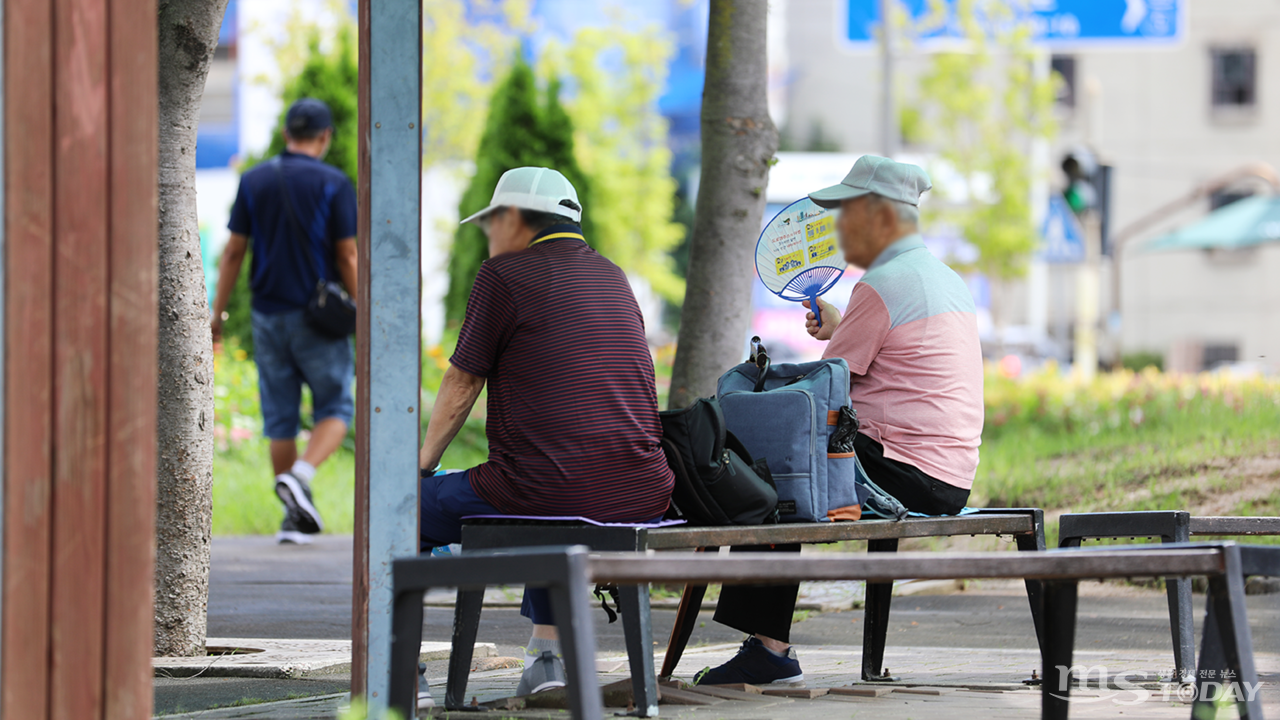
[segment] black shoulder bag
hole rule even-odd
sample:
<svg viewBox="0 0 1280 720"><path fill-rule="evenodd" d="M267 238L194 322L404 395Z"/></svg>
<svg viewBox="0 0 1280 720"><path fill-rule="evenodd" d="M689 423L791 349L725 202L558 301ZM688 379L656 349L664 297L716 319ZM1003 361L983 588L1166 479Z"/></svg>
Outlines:
<svg viewBox="0 0 1280 720"><path fill-rule="evenodd" d="M342 285L335 281L326 280L320 272L314 257L314 250L297 217L291 197L291 193L285 179L280 158L276 157L271 161L275 168L294 233L303 241L303 252L318 280L317 286L307 306L305 316L309 324L318 332L336 338L346 338L356 331L356 305Z"/></svg>

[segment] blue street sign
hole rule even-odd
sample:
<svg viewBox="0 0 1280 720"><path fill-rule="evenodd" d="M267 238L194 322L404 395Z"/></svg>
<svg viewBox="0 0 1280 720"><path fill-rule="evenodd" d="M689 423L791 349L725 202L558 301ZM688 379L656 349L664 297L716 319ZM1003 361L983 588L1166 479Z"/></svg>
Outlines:
<svg viewBox="0 0 1280 720"><path fill-rule="evenodd" d="M1178 43L1185 37L1187 0L1030 0L1021 12L1030 24L1035 43L1054 49L1069 49L1083 46L1154 45ZM851 46L869 49L877 42L877 32L880 22L880 0L845 0L837 6L847 10L843 25L845 36ZM962 37L954 16L954 0L944 0L947 16L940 26L918 38L927 47L931 41L945 41ZM915 21L927 18L932 8L931 0L891 0L907 10Z"/></svg>
<svg viewBox="0 0 1280 720"><path fill-rule="evenodd" d="M1063 198L1055 193L1050 198L1045 220L1041 233L1043 241L1039 255L1044 262L1054 264L1067 264L1084 262L1086 254L1084 233L1077 219Z"/></svg>

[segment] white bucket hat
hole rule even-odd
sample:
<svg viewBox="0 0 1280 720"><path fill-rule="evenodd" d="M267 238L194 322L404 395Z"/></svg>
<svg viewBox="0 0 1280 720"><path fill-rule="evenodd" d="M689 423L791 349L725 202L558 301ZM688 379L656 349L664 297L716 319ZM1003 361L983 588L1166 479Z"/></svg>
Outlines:
<svg viewBox="0 0 1280 720"><path fill-rule="evenodd" d="M505 172L498 182L489 206L463 220L463 224L481 219L499 207L513 207L565 216L575 222L581 222L581 206L575 188L561 173L553 169L536 167L520 167ZM572 208L561 203L565 200L573 202Z"/></svg>

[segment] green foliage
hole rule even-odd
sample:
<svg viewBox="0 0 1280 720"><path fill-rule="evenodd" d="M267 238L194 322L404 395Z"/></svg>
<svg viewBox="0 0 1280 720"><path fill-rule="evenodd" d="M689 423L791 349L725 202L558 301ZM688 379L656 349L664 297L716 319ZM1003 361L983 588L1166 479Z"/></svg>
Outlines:
<svg viewBox="0 0 1280 720"><path fill-rule="evenodd" d="M496 80L505 77L518 51L520 38L533 30L529 0L423 0L423 158L425 166L430 167L442 162L473 159L485 125L485 119Z"/></svg>
<svg viewBox="0 0 1280 720"><path fill-rule="evenodd" d="M1124 369L1137 372L1145 369L1151 367L1161 371L1164 369L1164 354L1157 352L1145 351L1125 354L1122 358L1121 363Z"/></svg>
<svg viewBox="0 0 1280 720"><path fill-rule="evenodd" d="M373 720L366 704L362 698L352 698L351 705L340 713L338 720ZM379 720L403 720L402 715L397 711L389 709L382 713Z"/></svg>
<svg viewBox="0 0 1280 720"><path fill-rule="evenodd" d="M551 167L561 172L574 186L584 209L583 230L589 244L595 238L592 211L591 188L574 155L573 125L558 99L559 83L551 83L544 93L539 93L532 68L522 60L518 60L494 94L476 158L476 170L460 202L460 217L466 217L488 206L499 178L508 170L524 166ZM465 312L466 303L480 265L488 256L487 238L475 224L460 225L455 235L449 262L449 290L445 299L446 319L451 322L460 321Z"/></svg>
<svg viewBox="0 0 1280 720"><path fill-rule="evenodd" d="M964 188L935 187L934 193L943 200L961 193L969 197L963 208L930 206L932 216L957 227L968 242L977 248L980 255L973 268L998 281L1021 277L1039 238L1032 222L1030 199L1033 177L1029 151L1034 140L1051 137L1055 129L1052 119L1053 86L1050 79L1036 79L1034 71L1035 56L1027 23L1016 22L1008 4L999 0L957 0L954 13L963 31L964 50L932 54L928 70L919 78L915 104L902 113L912 142L931 144L963 180ZM916 31L930 27L936 17L925 18ZM980 192L983 177L990 182L985 192Z"/></svg>
<svg viewBox="0 0 1280 720"><path fill-rule="evenodd" d="M626 271L647 281L660 296L676 305L684 300L684 283L671 256L686 234L685 226L674 220L677 184L671 176L672 156L667 144L667 124L656 108L666 76L666 66L672 52L671 44L655 27L635 30L619 26L580 29L568 46L552 42L544 52L539 70L553 88L563 78L569 90L565 101L575 126L575 155L591 181L592 203L583 205L593 219L594 229L590 239L594 247Z"/></svg>

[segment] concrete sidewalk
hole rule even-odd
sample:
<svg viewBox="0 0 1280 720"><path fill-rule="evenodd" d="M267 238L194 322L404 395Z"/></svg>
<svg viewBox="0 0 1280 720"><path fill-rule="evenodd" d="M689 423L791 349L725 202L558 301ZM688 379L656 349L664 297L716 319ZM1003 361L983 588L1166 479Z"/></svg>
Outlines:
<svg viewBox="0 0 1280 720"><path fill-rule="evenodd" d="M679 718L703 716L709 711L719 718L814 720L865 715L894 720L936 715L979 720L1034 717L1039 713L1040 691L1017 681L1038 664L1038 653L1029 650L933 648L888 650L885 661L902 680L891 684L857 683L860 648L848 646L822 646L803 648L807 692L791 690L792 697L774 696L748 687L749 692L691 688L671 693L661 707L662 717ZM1076 662L1092 668L1105 667L1110 675L1106 687L1098 687L1096 670L1091 687L1073 690L1072 718L1187 718L1190 712L1179 688L1158 680L1167 659L1162 652L1077 652ZM337 695L174 716L210 720L247 720L265 718L291 720L336 718L347 696ZM519 669L473 674L468 691L480 705L509 698L519 677ZM1266 654L1257 657L1260 674L1265 680L1261 691L1267 715L1280 712L1280 655ZM734 652L735 645L701 647L686 654L676 675L686 677ZM555 708L532 709L519 699L496 703L500 718L564 718L563 710ZM600 657L602 685L626 679L624 655ZM444 677L430 679L436 696L442 696ZM434 712L437 717L474 717L471 713ZM1226 710L1220 717L1233 717L1235 713ZM836 693L855 691L864 696Z"/></svg>

